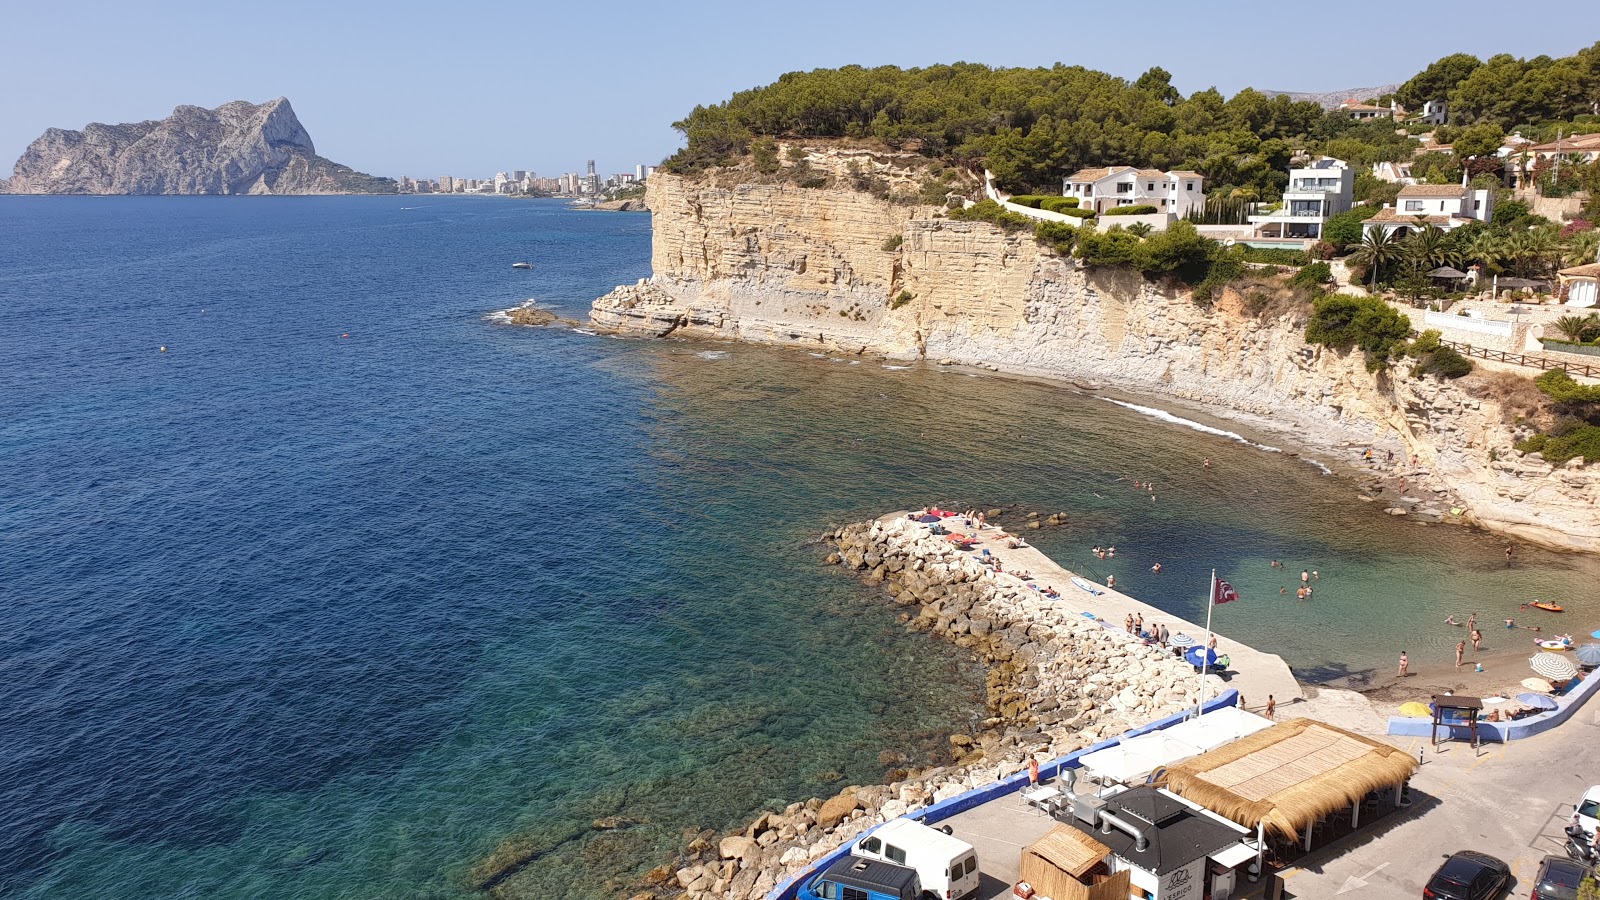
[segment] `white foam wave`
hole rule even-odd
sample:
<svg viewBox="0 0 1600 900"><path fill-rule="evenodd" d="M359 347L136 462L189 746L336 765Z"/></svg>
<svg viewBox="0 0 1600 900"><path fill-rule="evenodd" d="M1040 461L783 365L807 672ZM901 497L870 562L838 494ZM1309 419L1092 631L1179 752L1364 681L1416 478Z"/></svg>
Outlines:
<svg viewBox="0 0 1600 900"><path fill-rule="evenodd" d="M708 360L719 360L728 358L731 354L726 351L708 351L710 350L696 353L697 358Z"/></svg>
<svg viewBox="0 0 1600 900"><path fill-rule="evenodd" d="M911 366L895 365L884 364L881 368L888 370L908 370L912 368Z"/></svg>
<svg viewBox="0 0 1600 900"><path fill-rule="evenodd" d="M1264 451L1277 453L1284 452L1279 448L1254 442L1237 433L1205 425L1201 423L1181 417L1160 409L1142 406L1110 398L1102 398L1106 401L1162 421L1208 434L1226 438Z"/></svg>
<svg viewBox="0 0 1600 900"><path fill-rule="evenodd" d="M485 320L499 324L511 324L512 322L508 311L496 311L490 313L485 316Z"/></svg>
<svg viewBox="0 0 1600 900"><path fill-rule="evenodd" d="M574 328L571 330L575 333L593 336L597 334L597 332L591 330L580 328Z"/></svg>

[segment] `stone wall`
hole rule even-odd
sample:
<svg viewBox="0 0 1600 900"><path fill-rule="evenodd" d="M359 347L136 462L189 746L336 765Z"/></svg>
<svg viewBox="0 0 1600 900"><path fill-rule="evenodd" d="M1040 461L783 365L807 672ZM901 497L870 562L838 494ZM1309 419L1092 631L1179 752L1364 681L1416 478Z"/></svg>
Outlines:
<svg viewBox="0 0 1600 900"><path fill-rule="evenodd" d="M937 208L889 203L847 188L803 189L787 183L742 183L725 171L714 178L692 179L657 172L646 189L654 219L652 278L598 298L590 311L595 327L636 335L682 334L908 360L924 359L1177 398L1264 430L1283 431L1300 447L1350 461L1367 445L1417 457L1434 476L1472 521L1554 547L1600 551L1600 491L1593 480L1525 458L1509 470L1510 433L1495 404L1471 402L1456 388L1410 377L1403 362L1382 377L1366 372L1361 355L1343 355L1303 342L1304 323L1291 314L1270 320L1249 315L1233 300L1203 310L1182 291L1164 291L1127 270L1088 270L1041 247L1026 233L1008 234L986 223L951 221ZM893 161L875 157L880 172L892 170Z"/></svg>

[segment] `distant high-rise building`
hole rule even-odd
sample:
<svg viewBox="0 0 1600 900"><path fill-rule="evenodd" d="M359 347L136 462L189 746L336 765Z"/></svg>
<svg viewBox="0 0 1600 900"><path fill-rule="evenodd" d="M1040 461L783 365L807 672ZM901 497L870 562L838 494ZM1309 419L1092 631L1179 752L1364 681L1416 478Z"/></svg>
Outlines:
<svg viewBox="0 0 1600 900"><path fill-rule="evenodd" d="M511 180L518 182L522 182L526 180L527 176L526 170L513 170L511 174Z"/></svg>
<svg viewBox="0 0 1600 900"><path fill-rule="evenodd" d="M450 193L454 192L454 180L452 176L444 175L439 178L439 191L442 193Z"/></svg>
<svg viewBox="0 0 1600 900"><path fill-rule="evenodd" d="M633 178L637 181L643 181L646 177L646 166L643 164L638 164L635 166Z"/></svg>
<svg viewBox="0 0 1600 900"><path fill-rule="evenodd" d="M656 172L657 168L656 166L645 166L645 178L647 179L651 176Z"/></svg>
<svg viewBox="0 0 1600 900"><path fill-rule="evenodd" d="M593 160L587 160L587 176L593 176L596 174L596 162Z"/></svg>

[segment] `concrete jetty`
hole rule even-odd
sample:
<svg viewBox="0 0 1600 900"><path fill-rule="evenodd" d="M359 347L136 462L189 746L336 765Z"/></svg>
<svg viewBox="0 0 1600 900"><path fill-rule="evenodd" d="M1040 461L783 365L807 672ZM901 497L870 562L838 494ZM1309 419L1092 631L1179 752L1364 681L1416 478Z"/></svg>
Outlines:
<svg viewBox="0 0 1600 900"><path fill-rule="evenodd" d="M1204 624L1195 624L1100 583L1094 583L1099 594L1092 594L1072 584L1073 577L1093 581L1058 564L1038 549L1026 543L1025 537L992 524L980 528L960 517L946 517L939 523L945 531L977 539L968 552L981 557L984 550L1001 563L1002 573L993 576L996 582L1026 589L1054 587L1060 594L1057 605L1078 613L1090 613L1120 631L1127 614L1142 615L1147 628L1163 622L1173 634L1185 633L1202 645L1205 640ZM1263 709L1270 694L1280 707L1303 699L1302 688L1283 659L1213 631L1217 638L1217 652L1230 658L1229 670L1218 674L1230 688L1240 691L1250 709ZM915 513L899 512L878 519L882 523L905 519ZM1031 582L1018 577L1015 572L1028 572L1032 577ZM1012 541L1022 545L1010 547ZM917 526L928 530L931 525Z"/></svg>

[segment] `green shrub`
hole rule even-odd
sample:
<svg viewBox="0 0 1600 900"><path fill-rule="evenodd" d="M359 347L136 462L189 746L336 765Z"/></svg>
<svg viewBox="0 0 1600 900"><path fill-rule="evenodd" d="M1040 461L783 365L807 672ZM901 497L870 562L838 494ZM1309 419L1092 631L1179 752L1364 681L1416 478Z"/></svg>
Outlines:
<svg viewBox="0 0 1600 900"><path fill-rule="evenodd" d="M1096 214L1093 210L1089 209L1073 208L1064 208L1057 211L1069 216L1077 218L1086 219L1094 218Z"/></svg>
<svg viewBox="0 0 1600 900"><path fill-rule="evenodd" d="M886 252L892 252L896 251L902 246L904 239L902 234L896 234L886 239L880 248Z"/></svg>
<svg viewBox="0 0 1600 900"><path fill-rule="evenodd" d="M1033 220L1019 214L1007 211L998 202L986 199L976 203L972 206L959 209L952 209L949 213L950 218L959 221L983 221L996 225L1006 231L1010 232L1033 227Z"/></svg>
<svg viewBox="0 0 1600 900"><path fill-rule="evenodd" d="M1063 213L1070 209L1076 209L1080 202L1078 198L1072 197L1047 197L1042 201L1040 208L1053 212Z"/></svg>
<svg viewBox="0 0 1600 900"><path fill-rule="evenodd" d="M1090 266L1132 266L1141 240L1136 236L1117 227L1104 232L1084 228L1078 236L1075 251L1077 256Z"/></svg>
<svg viewBox="0 0 1600 900"><path fill-rule="evenodd" d="M1324 225L1322 232L1322 240L1342 249L1360 244L1363 238L1364 223L1379 211L1379 206L1375 205L1355 206L1349 210L1330 217ZM1497 207L1496 216L1498 220L1499 211Z"/></svg>
<svg viewBox="0 0 1600 900"><path fill-rule="evenodd" d="M1410 332L1410 320L1378 298L1336 294L1315 300L1305 340L1343 351L1358 348L1366 352L1369 370L1381 369L1395 348L1406 339Z"/></svg>
<svg viewBox="0 0 1600 900"><path fill-rule="evenodd" d="M1035 224L1035 239L1042 245L1047 247L1064 256L1072 253L1076 237L1077 229L1068 224L1048 221L1040 221Z"/></svg>
<svg viewBox="0 0 1600 900"><path fill-rule="evenodd" d="M1244 253L1244 259L1249 262L1289 266L1298 266L1306 264L1308 260L1304 252L1285 248L1260 248L1245 246Z"/></svg>
<svg viewBox="0 0 1600 900"><path fill-rule="evenodd" d="M1540 453L1546 461L1558 466L1580 456L1588 463L1600 460L1600 427L1585 424L1561 435L1539 434L1516 444L1517 449L1527 453Z"/></svg>
<svg viewBox="0 0 1600 900"><path fill-rule="evenodd" d="M1113 207L1105 211L1104 215L1111 216L1134 215L1139 215L1150 214L1158 212L1157 207L1151 204L1134 204L1129 205Z"/></svg>
<svg viewBox="0 0 1600 900"><path fill-rule="evenodd" d="M776 143L769 137L760 137L751 142L750 147L755 167L761 174L776 174L781 167L779 160Z"/></svg>
<svg viewBox="0 0 1600 900"><path fill-rule="evenodd" d="M1205 277L1193 288L1192 298L1196 304L1209 309L1215 299L1229 284L1243 277L1245 270L1242 248L1236 245L1214 253Z"/></svg>
<svg viewBox="0 0 1600 900"><path fill-rule="evenodd" d="M1578 405L1600 403L1600 386L1581 385L1562 369L1551 369L1535 379L1535 383L1543 393L1558 403Z"/></svg>
<svg viewBox="0 0 1600 900"><path fill-rule="evenodd" d="M1289 284L1294 287L1308 289L1317 289L1332 281L1331 267L1325 262L1315 262L1304 266L1289 279Z"/></svg>
<svg viewBox="0 0 1600 900"><path fill-rule="evenodd" d="M1442 333L1436 329L1430 329L1422 332L1411 344L1407 349L1407 353L1417 358L1441 349L1441 341Z"/></svg>
<svg viewBox="0 0 1600 900"><path fill-rule="evenodd" d="M1016 195L1011 197L1009 202L1022 206L1038 209L1041 208L1044 202L1054 198L1050 195Z"/></svg>
<svg viewBox="0 0 1600 900"><path fill-rule="evenodd" d="M1436 375L1445 379L1459 378L1471 373L1473 366L1473 362L1452 348L1444 346L1437 346L1433 350L1423 353L1421 362L1414 368L1413 374L1417 376Z"/></svg>
<svg viewBox="0 0 1600 900"><path fill-rule="evenodd" d="M894 297L890 305L891 310L896 310L910 303L916 296L907 290L902 290L899 294Z"/></svg>

